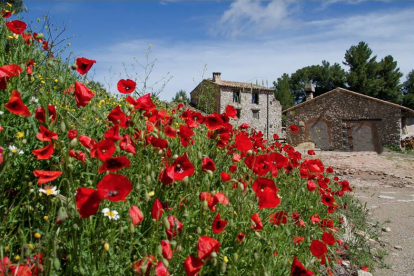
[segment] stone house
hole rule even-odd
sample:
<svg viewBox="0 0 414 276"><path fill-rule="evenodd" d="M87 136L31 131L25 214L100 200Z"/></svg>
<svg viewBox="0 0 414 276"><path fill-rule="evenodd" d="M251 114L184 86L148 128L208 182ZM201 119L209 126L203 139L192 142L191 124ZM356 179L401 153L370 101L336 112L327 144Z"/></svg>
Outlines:
<svg viewBox="0 0 414 276"><path fill-rule="evenodd" d="M286 134L287 142L293 145L297 145L304 142L313 142L317 148L324 150L359 151L375 151L379 153L385 145L396 146L400 146L400 140L402 135L409 133L414 133L414 111L406 107L341 88L337 88L317 97L313 98L314 88L312 84L307 84L305 88L306 96L306 101L283 111L287 116L287 126L294 125L298 126L298 132L294 133L288 130Z"/></svg>
<svg viewBox="0 0 414 276"><path fill-rule="evenodd" d="M237 111L237 115L238 119L231 119L232 125L240 125L246 122L256 129L263 132L265 138L271 138L273 134L281 132L281 116L282 108L279 101L274 98L274 90L260 85L242 82L226 81L221 79L221 73L214 72L212 79L205 79L190 93L191 105L207 113L224 113L227 105L231 105L235 107Z"/></svg>

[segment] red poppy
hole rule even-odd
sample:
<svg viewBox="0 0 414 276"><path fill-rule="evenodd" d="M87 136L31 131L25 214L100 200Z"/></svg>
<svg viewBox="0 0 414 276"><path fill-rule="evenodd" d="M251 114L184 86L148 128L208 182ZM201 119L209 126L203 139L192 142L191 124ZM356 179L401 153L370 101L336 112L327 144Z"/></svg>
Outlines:
<svg viewBox="0 0 414 276"><path fill-rule="evenodd" d="M33 149L32 153L37 156L36 157L37 160L45 160L50 159L52 155L54 152L54 148L52 143L51 143L49 144L43 148L34 150Z"/></svg>
<svg viewBox="0 0 414 276"><path fill-rule="evenodd" d="M165 259L170 260L172 258L173 254L173 253L170 242L167 240L162 240L161 243L162 251L162 255Z"/></svg>
<svg viewBox="0 0 414 276"><path fill-rule="evenodd" d="M10 78L18 76L22 71L22 68L19 66L15 64L11 64L9 65L5 65L0 67L0 88L1 90L5 90L7 86L7 82Z"/></svg>
<svg viewBox="0 0 414 276"><path fill-rule="evenodd" d="M10 265L8 268L9 275L24 276L29 276L33 275L30 266L26 264L20 264L18 265Z"/></svg>
<svg viewBox="0 0 414 276"><path fill-rule="evenodd" d="M20 92L18 90L14 90L12 93L8 103L6 105L5 103L6 110L7 109L11 112L17 115L21 115L25 117L29 117L31 113L30 112L28 108L24 105L20 96Z"/></svg>
<svg viewBox="0 0 414 276"><path fill-rule="evenodd" d="M182 232L182 224L178 219L171 215L169 217L168 215L168 220L170 227L170 228L165 230L168 238L170 240L178 235L179 232Z"/></svg>
<svg viewBox="0 0 414 276"><path fill-rule="evenodd" d="M76 138L78 134L78 131L76 130L69 130L67 134L70 141Z"/></svg>
<svg viewBox="0 0 414 276"><path fill-rule="evenodd" d="M130 167L130 162L128 158L124 156L121 156L117 157L111 157L105 160L101 167L99 168L98 172L101 173L105 171L107 171L114 172L122 169L126 167Z"/></svg>
<svg viewBox="0 0 414 276"><path fill-rule="evenodd" d="M112 140L106 139L94 144L94 145L91 151L91 156L99 159L100 160L104 161L110 158L115 153L116 149L115 144Z"/></svg>
<svg viewBox="0 0 414 276"><path fill-rule="evenodd" d="M306 165L308 169L312 172L317 173L323 173L324 171L324 166L320 159L313 159L311 160L307 160Z"/></svg>
<svg viewBox="0 0 414 276"><path fill-rule="evenodd" d="M176 130L175 130L169 126L167 126L164 131L166 135L167 136L171 138L175 138L176 136Z"/></svg>
<svg viewBox="0 0 414 276"><path fill-rule="evenodd" d="M315 152L312 150L308 150L308 155L315 155Z"/></svg>
<svg viewBox="0 0 414 276"><path fill-rule="evenodd" d="M135 145L131 138L130 138L128 134L125 134L122 139L119 145L121 149L127 152L131 153L136 154L136 150Z"/></svg>
<svg viewBox="0 0 414 276"><path fill-rule="evenodd" d="M328 167L326 170L327 173L331 174L335 171L330 167Z"/></svg>
<svg viewBox="0 0 414 276"><path fill-rule="evenodd" d="M329 206L333 206L333 205L335 202L335 200L330 194L324 193L321 198L321 202L326 205Z"/></svg>
<svg viewBox="0 0 414 276"><path fill-rule="evenodd" d="M225 172L222 172L220 173L222 181L225 182L230 181L231 179L231 175Z"/></svg>
<svg viewBox="0 0 414 276"><path fill-rule="evenodd" d="M237 238L238 242L242 242L242 241L244 238L245 234L241 232L237 235Z"/></svg>
<svg viewBox="0 0 414 276"><path fill-rule="evenodd" d="M97 185L97 189L103 194L104 198L114 202L119 201L125 201L125 199L129 194L132 190L132 185L128 178L122 175L114 174L109 174L104 176L101 181Z"/></svg>
<svg viewBox="0 0 414 276"><path fill-rule="evenodd" d="M290 125L289 128L291 132L296 133L298 132L298 127L295 125Z"/></svg>
<svg viewBox="0 0 414 276"><path fill-rule="evenodd" d="M9 11L2 11L1 14L2 17L6 19L10 17L11 17L12 13Z"/></svg>
<svg viewBox="0 0 414 276"><path fill-rule="evenodd" d="M164 139L160 138L154 138L152 139L151 140L151 145L156 148L164 149L168 147L168 141Z"/></svg>
<svg viewBox="0 0 414 276"><path fill-rule="evenodd" d="M93 149L94 145L95 147L96 142L91 138L85 135L80 135L79 140L80 143L85 147L89 149ZM116 151L116 148L115 149Z"/></svg>
<svg viewBox="0 0 414 276"><path fill-rule="evenodd" d="M218 252L220 248L220 242L210 237L206 236L200 236L198 242L198 255L200 259L206 259L210 258L212 252L214 252L218 253Z"/></svg>
<svg viewBox="0 0 414 276"><path fill-rule="evenodd" d="M96 190L88 188L78 188L76 192L76 204L81 218L87 218L91 216L96 214L99 208L99 206L104 197L103 193L98 190Z"/></svg>
<svg viewBox="0 0 414 276"><path fill-rule="evenodd" d="M208 129L211 130L215 130L221 128L224 122L221 117L220 114L215 113L205 117L205 118L204 122Z"/></svg>
<svg viewBox="0 0 414 276"><path fill-rule="evenodd" d="M45 110L44 108L40 106L35 111L35 116L39 123L40 122L44 122L46 121L46 117ZM51 105L48 105L48 113L49 117L52 122L56 121L57 115L56 111L55 106Z"/></svg>
<svg viewBox="0 0 414 276"><path fill-rule="evenodd" d="M320 222L320 218L318 214L313 214L310 219L313 224L315 223L319 223Z"/></svg>
<svg viewBox="0 0 414 276"><path fill-rule="evenodd" d="M307 188L309 192L310 192L314 191L317 187L317 184L312 181L313 180L308 180L307 183Z"/></svg>
<svg viewBox="0 0 414 276"><path fill-rule="evenodd" d="M119 136L119 124L112 126L109 130L105 132L104 137L105 139L112 140L114 142L115 142L122 139L123 138Z"/></svg>
<svg viewBox="0 0 414 276"><path fill-rule="evenodd" d="M140 209L136 206L135 205L131 207L128 212L129 212L130 217L133 225L136 226L142 222L144 218L142 213Z"/></svg>
<svg viewBox="0 0 414 276"><path fill-rule="evenodd" d="M26 23L22 21L18 20L14 20L12 21L6 22L6 26L7 26L9 30L16 34L21 34L27 27Z"/></svg>
<svg viewBox="0 0 414 276"><path fill-rule="evenodd" d="M324 265L326 254L327 256L327 249L326 245L322 242L318 240L313 240L311 244L310 249L311 253L319 259L322 260L322 261Z"/></svg>
<svg viewBox="0 0 414 276"><path fill-rule="evenodd" d="M77 71L78 72L83 75L87 73L89 73L88 72L96 61L95 60L91 60L83 57L82 58L78 58L76 59Z"/></svg>
<svg viewBox="0 0 414 276"><path fill-rule="evenodd" d="M129 94L133 92L135 90L136 86L136 82L132 81L134 80L126 79L120 79L117 84L117 88L119 92L125 94Z"/></svg>
<svg viewBox="0 0 414 276"><path fill-rule="evenodd" d="M159 179L162 183L166 185L171 184L174 182L174 167L170 166L171 167L166 167L163 171L162 169L159 175Z"/></svg>
<svg viewBox="0 0 414 276"><path fill-rule="evenodd" d="M33 173L35 177L40 177L37 183L40 185L43 184L50 182L58 178L62 173L61 171L48 171L34 170Z"/></svg>
<svg viewBox="0 0 414 276"><path fill-rule="evenodd" d="M142 275L149 276L151 273L151 269L153 264L155 264L156 260L156 258L155 257L151 255L148 255L139 261L137 261L132 264L132 268L138 275Z"/></svg>
<svg viewBox="0 0 414 276"><path fill-rule="evenodd" d="M314 275L314 273L310 271L306 270L306 269L303 265L297 258L295 255L293 262L292 261L291 274L289 275L294 276L309 276Z"/></svg>
<svg viewBox="0 0 414 276"><path fill-rule="evenodd" d="M163 213L163 207L159 199L155 199L152 209L151 214L153 219L160 220L161 217Z"/></svg>
<svg viewBox="0 0 414 276"><path fill-rule="evenodd" d="M221 220L220 212L218 212L213 222L212 227L214 233L216 234L220 234L224 229L228 222L224 220Z"/></svg>
<svg viewBox="0 0 414 276"><path fill-rule="evenodd" d="M328 245L332 246L334 245L336 241L334 237L331 233L325 232L324 231L322 238L323 242Z"/></svg>
<svg viewBox="0 0 414 276"><path fill-rule="evenodd" d="M256 213L251 216L251 228L255 230L256 231L261 231L263 229L263 225L258 213Z"/></svg>
<svg viewBox="0 0 414 276"><path fill-rule="evenodd" d="M236 120L237 116L237 110L231 105L227 105L226 110L225 108L225 113L228 117L235 118Z"/></svg>
<svg viewBox="0 0 414 276"><path fill-rule="evenodd" d="M51 131L42 125L40 125L39 128L40 132L36 134L36 138L41 141L51 141L52 139L57 140L58 140L58 134L54 132Z"/></svg>
<svg viewBox="0 0 414 276"><path fill-rule="evenodd" d="M269 221L273 224L278 226L278 225L282 224L286 224L287 222L288 217L288 213L284 211L277 211L279 212L271 213L269 216Z"/></svg>
<svg viewBox="0 0 414 276"><path fill-rule="evenodd" d="M267 208L273 208L277 207L280 203L280 200L277 194L278 189L275 184L273 180L265 178L259 178L257 179L256 179L252 187L256 194L259 199L259 207L260 209Z"/></svg>
<svg viewBox="0 0 414 276"><path fill-rule="evenodd" d="M121 128L127 128L127 126L126 124L127 118L125 114L122 110L120 106L118 105L108 114L107 119L116 125L119 124Z"/></svg>
<svg viewBox="0 0 414 276"><path fill-rule="evenodd" d="M251 149L253 145L249 138L248 137L244 132L242 132L235 136L235 139L236 147L239 151L244 152L246 152Z"/></svg>
<svg viewBox="0 0 414 276"><path fill-rule="evenodd" d="M184 261L184 265L185 271L187 276L193 276L198 275L202 266L204 265L204 262L199 258L195 257L192 255L191 255L187 257L188 258Z"/></svg>
<svg viewBox="0 0 414 276"><path fill-rule="evenodd" d="M202 171L204 172L208 170L212 171L213 173L216 170L214 161L211 159L207 157L206 157L202 159Z"/></svg>
<svg viewBox="0 0 414 276"><path fill-rule="evenodd" d="M139 109L147 111L150 111L156 108L155 104L152 101L149 93L141 97L136 100L129 96L126 99L127 102L133 105L135 109Z"/></svg>
<svg viewBox="0 0 414 276"><path fill-rule="evenodd" d="M75 82L75 91L74 91L76 103L77 103L77 107L81 107L79 106L85 107L88 103L95 95L92 91L88 89L85 85L78 82Z"/></svg>
<svg viewBox="0 0 414 276"><path fill-rule="evenodd" d="M165 267L162 261L159 261L157 267L156 265L155 272L156 276L168 276L170 275L168 270L167 267Z"/></svg>
<svg viewBox="0 0 414 276"><path fill-rule="evenodd" d="M186 176L190 176L194 174L195 170L194 166L188 158L186 153L184 153L184 155L177 158L174 162L172 166L174 167L174 180L181 180L185 178Z"/></svg>

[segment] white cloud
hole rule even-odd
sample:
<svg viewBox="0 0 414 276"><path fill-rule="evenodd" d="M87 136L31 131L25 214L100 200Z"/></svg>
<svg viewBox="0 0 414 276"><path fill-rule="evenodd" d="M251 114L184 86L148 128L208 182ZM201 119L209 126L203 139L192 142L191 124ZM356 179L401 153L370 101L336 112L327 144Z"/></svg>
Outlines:
<svg viewBox="0 0 414 276"><path fill-rule="evenodd" d="M392 55L405 75L413 69L414 55L412 51L414 42L414 32L410 26L414 26L413 10L389 10L385 13L373 13L345 18L339 18L307 22L302 22L294 27L291 35L283 38L276 36L263 39L247 39L243 40L227 39L220 39L197 41L174 41L157 39L153 40L138 40L113 44L109 46L94 49L84 55L97 60L96 69L96 79L102 81L104 75L108 76L108 69L112 65L112 71L123 73L113 79L112 84L114 89L118 80L125 77L122 61L131 64L135 55L144 64L145 52L150 42L154 45L152 56L158 60L150 79L150 83L154 82L170 72L173 77L160 97L169 101L181 88L189 93L202 79L201 73L206 63L207 69L205 77L211 77L211 72L222 72L222 78L226 80L253 82L257 79L260 83L267 80L269 85L284 73L292 73L305 66L320 64L323 59L332 63L336 62L341 64L346 50L362 41L366 41L379 60L387 55ZM293 31L299 29L303 35L296 35Z"/></svg>

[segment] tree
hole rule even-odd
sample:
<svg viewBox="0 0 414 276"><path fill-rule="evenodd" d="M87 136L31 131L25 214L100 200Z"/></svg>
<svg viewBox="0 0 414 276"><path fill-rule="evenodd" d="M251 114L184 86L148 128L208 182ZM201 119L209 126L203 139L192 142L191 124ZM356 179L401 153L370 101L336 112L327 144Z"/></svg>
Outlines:
<svg viewBox="0 0 414 276"><path fill-rule="evenodd" d="M290 89L290 79L288 74L284 73L281 78L276 79L278 81L273 83L275 87L275 97L280 103L282 107L282 110L284 110L292 106L294 106L293 105L295 101Z"/></svg>
<svg viewBox="0 0 414 276"><path fill-rule="evenodd" d="M0 12L4 10L14 11L16 15L22 11L23 5L23 1L21 0L0 0ZM11 6L7 5L8 2Z"/></svg>
<svg viewBox="0 0 414 276"><path fill-rule="evenodd" d="M380 63L379 63L377 75L379 83L379 90L377 96L380 99L386 100L400 104L402 100L402 96L401 91L402 86L400 83L400 79L403 75L397 67L397 62L393 60L393 57L389 55L382 59Z"/></svg>
<svg viewBox="0 0 414 276"><path fill-rule="evenodd" d="M185 90L181 90L179 91L178 91L172 99L172 102L180 103L182 102L188 104L190 100Z"/></svg>
<svg viewBox="0 0 414 276"><path fill-rule="evenodd" d="M407 75L406 80L403 84L402 90L403 92L403 105L409 108L414 109L414 70L413 70Z"/></svg>

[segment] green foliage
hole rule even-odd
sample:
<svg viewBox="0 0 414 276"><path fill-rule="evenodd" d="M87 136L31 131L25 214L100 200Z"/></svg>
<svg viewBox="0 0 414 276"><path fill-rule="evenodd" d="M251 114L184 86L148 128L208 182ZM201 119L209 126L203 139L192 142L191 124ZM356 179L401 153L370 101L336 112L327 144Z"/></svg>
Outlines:
<svg viewBox="0 0 414 276"><path fill-rule="evenodd" d="M412 109L414 109L414 70L413 70L407 75L406 80L403 85L403 105Z"/></svg>
<svg viewBox="0 0 414 276"><path fill-rule="evenodd" d="M200 85L196 88L197 90L197 102L196 104L197 108L208 114L214 113L216 111L217 95L217 87L213 84L204 81L199 84Z"/></svg>
<svg viewBox="0 0 414 276"><path fill-rule="evenodd" d="M188 104L190 101L190 100L185 90L179 90L172 99L172 102L179 103L184 103Z"/></svg>
<svg viewBox="0 0 414 276"><path fill-rule="evenodd" d="M283 77L277 79L277 82L274 82L275 90L275 97L280 103L282 107L282 111L294 105L294 99L293 95L290 90L290 80L289 75L285 73L281 76Z"/></svg>
<svg viewBox="0 0 414 276"><path fill-rule="evenodd" d="M23 0L0 0L0 11L7 10L14 12L16 14L20 13L23 9ZM8 2L11 6L7 5Z"/></svg>

